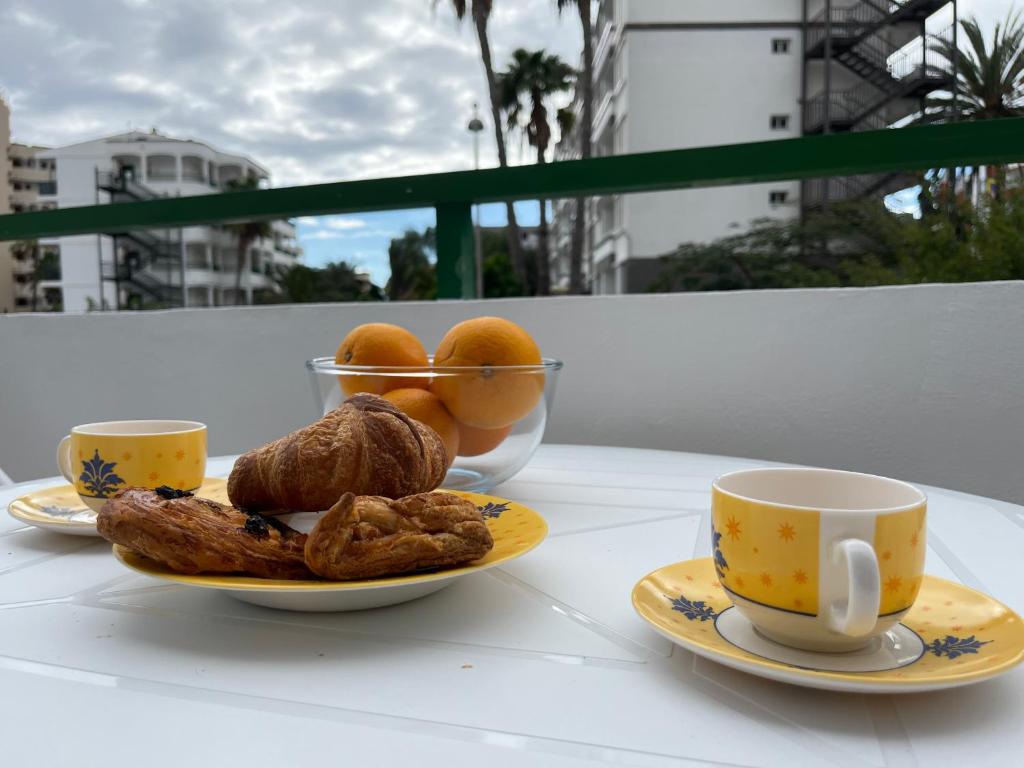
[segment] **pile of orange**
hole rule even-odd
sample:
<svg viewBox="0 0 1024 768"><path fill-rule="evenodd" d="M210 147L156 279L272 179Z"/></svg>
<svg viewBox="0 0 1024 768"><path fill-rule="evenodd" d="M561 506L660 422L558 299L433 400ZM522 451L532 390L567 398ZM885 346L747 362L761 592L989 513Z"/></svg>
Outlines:
<svg viewBox="0 0 1024 768"><path fill-rule="evenodd" d="M447 332L437 348L431 369L425 349L416 336L400 326L382 323L364 324L352 330L337 349L336 362L343 365L394 367L399 374L406 367L420 368L419 375L396 376L363 374L341 376L341 386L347 395L368 391L383 396L411 417L433 428L442 438L451 462L457 456L476 456L493 450L509 435L515 423L530 413L543 395L544 375L533 371L507 370L505 366L535 366L541 363L540 351L531 336L517 324L499 317L479 317L456 324Z"/></svg>

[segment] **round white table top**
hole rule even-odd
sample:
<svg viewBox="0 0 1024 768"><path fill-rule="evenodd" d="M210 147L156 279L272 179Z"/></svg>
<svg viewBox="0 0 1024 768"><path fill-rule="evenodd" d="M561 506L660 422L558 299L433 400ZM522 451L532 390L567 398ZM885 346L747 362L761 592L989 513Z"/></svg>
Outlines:
<svg viewBox="0 0 1024 768"><path fill-rule="evenodd" d="M586 764L796 766L1006 766L1020 763L1019 722L1024 706L1024 673L1019 668L996 680L943 692L898 696L838 694L769 682L696 657L657 635L632 611L629 594L636 580L660 565L710 553L709 486L715 474L766 462L653 450L543 445L525 471L493 492L536 508L550 523L550 539L519 561L475 576L413 603L357 613L299 614L256 608L214 592L158 582L125 570L102 540L60 536L0 516L0 750L5 765L62 766L301 765L392 765L573 766ZM1024 613L1024 507L925 486L930 497L927 572L988 592ZM53 479L0 488L0 505L35 487L61 482ZM210 460L208 475L227 474L232 458Z"/></svg>

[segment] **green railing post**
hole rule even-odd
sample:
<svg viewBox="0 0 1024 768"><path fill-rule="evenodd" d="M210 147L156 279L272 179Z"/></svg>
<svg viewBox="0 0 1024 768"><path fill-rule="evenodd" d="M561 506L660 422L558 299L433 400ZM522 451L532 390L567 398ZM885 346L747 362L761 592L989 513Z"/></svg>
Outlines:
<svg viewBox="0 0 1024 768"><path fill-rule="evenodd" d="M436 205L437 281L438 299L475 298L475 267L473 229L471 214L471 204L467 202L456 202Z"/></svg>

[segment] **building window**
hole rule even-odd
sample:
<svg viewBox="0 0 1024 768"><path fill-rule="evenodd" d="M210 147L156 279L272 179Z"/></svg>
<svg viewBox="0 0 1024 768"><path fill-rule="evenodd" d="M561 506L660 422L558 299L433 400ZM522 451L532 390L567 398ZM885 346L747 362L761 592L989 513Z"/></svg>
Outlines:
<svg viewBox="0 0 1024 768"><path fill-rule="evenodd" d="M771 205L782 205L786 203L788 199L788 192L783 190L774 190L769 192L769 201Z"/></svg>
<svg viewBox="0 0 1024 768"><path fill-rule="evenodd" d="M227 188L234 182L239 182L242 178L242 168L238 165L221 165L218 170L218 181L220 186Z"/></svg>
<svg viewBox="0 0 1024 768"><path fill-rule="evenodd" d="M173 181L177 179L176 158L171 155L152 155L146 158L147 174L147 181Z"/></svg>
<svg viewBox="0 0 1024 768"><path fill-rule="evenodd" d="M790 50L790 38L774 38L772 41L772 54L788 54Z"/></svg>
<svg viewBox="0 0 1024 768"><path fill-rule="evenodd" d="M203 269L208 269L207 248L205 243L186 243L186 260L188 268Z"/></svg>
<svg viewBox="0 0 1024 768"><path fill-rule="evenodd" d="M789 115L781 114L777 114L770 117L770 128L773 130L787 130L789 126Z"/></svg>
<svg viewBox="0 0 1024 768"><path fill-rule="evenodd" d="M186 155L181 158L182 166L182 180L189 181L204 182L204 171L205 163L203 159L199 157Z"/></svg>
<svg viewBox="0 0 1024 768"><path fill-rule="evenodd" d="M38 185L38 192L40 195L51 196L57 194L57 185L55 181L41 181Z"/></svg>

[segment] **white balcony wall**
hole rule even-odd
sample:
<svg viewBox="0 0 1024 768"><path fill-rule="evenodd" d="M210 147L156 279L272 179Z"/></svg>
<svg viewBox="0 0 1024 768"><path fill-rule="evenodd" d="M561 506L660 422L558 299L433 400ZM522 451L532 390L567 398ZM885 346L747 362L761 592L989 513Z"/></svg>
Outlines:
<svg viewBox="0 0 1024 768"><path fill-rule="evenodd" d="M524 325L545 353L566 360L545 440L549 442L607 444L716 453L868 471L1024 503L1020 466L1024 443L1024 333L1024 282L864 289L774 291L463 302L302 305L147 313L92 313L84 316L0 315L0 391L8 407L0 408L0 464L16 480L54 474L53 448L72 425L89 421L174 415L208 423L212 453L241 452L310 422L317 415L304 367L305 359L332 353L345 331L362 322L389 321L414 330L431 350L453 323L481 314L500 314ZM68 359L76 361L71 376L65 370ZM160 355L150 355L158 338Z"/></svg>

